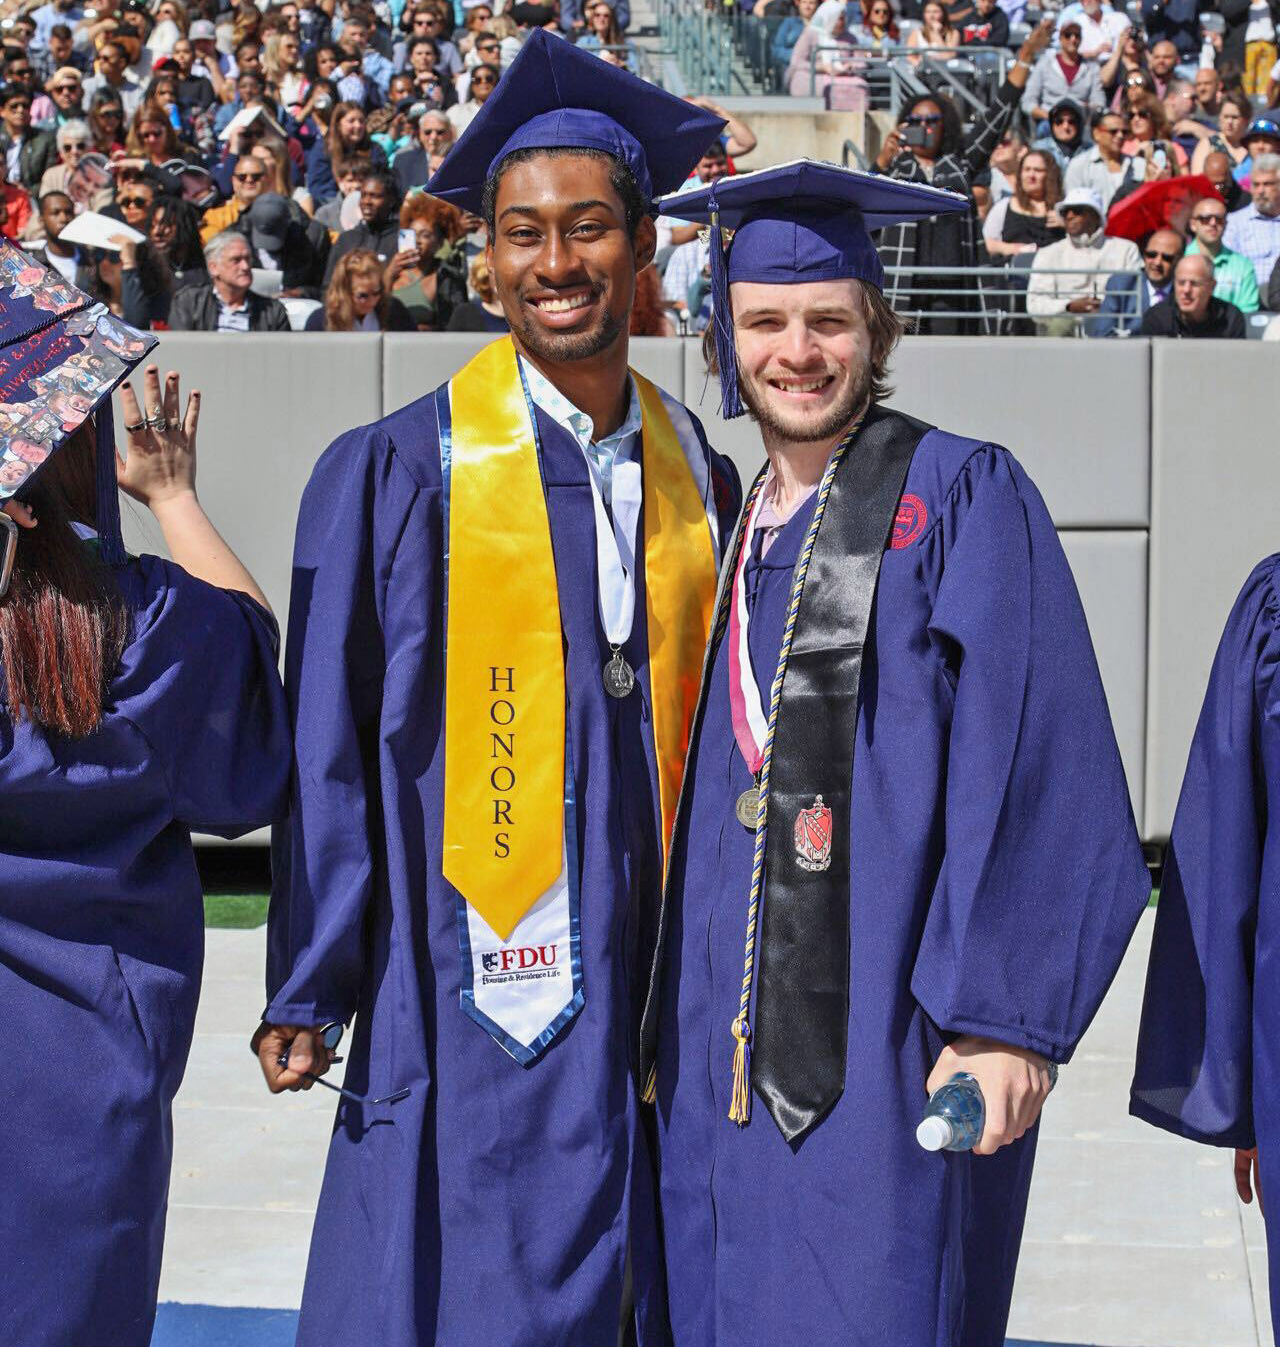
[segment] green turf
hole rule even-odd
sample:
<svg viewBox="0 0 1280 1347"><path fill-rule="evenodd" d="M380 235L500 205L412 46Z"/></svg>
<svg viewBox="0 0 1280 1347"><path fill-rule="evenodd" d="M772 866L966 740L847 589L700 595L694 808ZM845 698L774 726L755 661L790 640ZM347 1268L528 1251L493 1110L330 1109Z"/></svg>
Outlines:
<svg viewBox="0 0 1280 1347"><path fill-rule="evenodd" d="M258 927L266 923L269 897L266 893L206 893L204 898L205 928L225 928L246 929Z"/></svg>

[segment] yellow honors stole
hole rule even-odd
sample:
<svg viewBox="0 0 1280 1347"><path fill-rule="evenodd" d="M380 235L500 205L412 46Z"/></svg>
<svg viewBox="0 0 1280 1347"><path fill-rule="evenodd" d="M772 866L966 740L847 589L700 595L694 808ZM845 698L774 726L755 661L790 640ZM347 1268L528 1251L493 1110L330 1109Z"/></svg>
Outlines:
<svg viewBox="0 0 1280 1347"><path fill-rule="evenodd" d="M458 893L463 1008L524 1066L534 1062L583 1005L575 786L566 751L566 682L555 562L532 415L510 337L486 347L437 393L446 516L446 662L443 875ZM680 441L656 386L633 373L642 409L643 537L651 708L660 802L664 872L714 602L716 567L708 516Z"/></svg>

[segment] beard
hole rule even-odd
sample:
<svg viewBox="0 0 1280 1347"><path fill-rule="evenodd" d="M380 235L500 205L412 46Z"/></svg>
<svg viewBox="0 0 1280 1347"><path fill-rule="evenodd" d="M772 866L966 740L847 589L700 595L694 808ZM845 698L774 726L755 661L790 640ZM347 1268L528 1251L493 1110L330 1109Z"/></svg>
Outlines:
<svg viewBox="0 0 1280 1347"><path fill-rule="evenodd" d="M591 358L609 349L625 331L624 321L605 309L593 328L580 332L550 332L540 326L520 298L515 301L516 320L512 322L512 314L506 314L513 330L526 350L534 357L552 363L569 363Z"/></svg>
<svg viewBox="0 0 1280 1347"><path fill-rule="evenodd" d="M742 401L750 415L762 428L781 440L792 443L815 443L832 438L849 425L860 408L869 401L873 379L870 363L866 362L849 372L847 387L837 401L818 416L799 408L792 412L779 410L768 399L767 384L739 371L739 382Z"/></svg>

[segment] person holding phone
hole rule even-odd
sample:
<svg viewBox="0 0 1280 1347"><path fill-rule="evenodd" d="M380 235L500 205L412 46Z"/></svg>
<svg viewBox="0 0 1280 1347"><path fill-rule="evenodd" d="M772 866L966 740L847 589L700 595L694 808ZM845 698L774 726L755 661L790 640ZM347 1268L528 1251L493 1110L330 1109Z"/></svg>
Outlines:
<svg viewBox="0 0 1280 1347"><path fill-rule="evenodd" d="M1007 77L992 102L965 133L956 106L943 95L921 94L906 103L898 125L887 135L874 164L876 171L903 181L929 184L961 193L972 200L974 179L990 160L1017 108L1036 59L1048 46L1053 30L1053 18L1046 18L1023 41ZM948 311L938 317L925 317L921 330L942 334L962 331L966 295L953 293L972 283L964 275L921 278L918 285L908 275L912 264L971 268L978 262L978 226L976 211L896 224L882 231L878 245L888 268L884 293L896 302L900 284L913 290L907 304L913 309ZM936 296L920 292L931 289L954 292Z"/></svg>

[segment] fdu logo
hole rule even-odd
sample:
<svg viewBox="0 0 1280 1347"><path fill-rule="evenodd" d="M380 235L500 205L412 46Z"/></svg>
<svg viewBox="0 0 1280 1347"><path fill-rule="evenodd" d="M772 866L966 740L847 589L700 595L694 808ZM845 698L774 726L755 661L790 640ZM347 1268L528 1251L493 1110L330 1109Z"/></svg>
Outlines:
<svg viewBox="0 0 1280 1347"><path fill-rule="evenodd" d="M552 968L556 965L558 945L554 944L508 948L483 953L481 957L483 969L487 973L502 973L528 971L539 968Z"/></svg>

